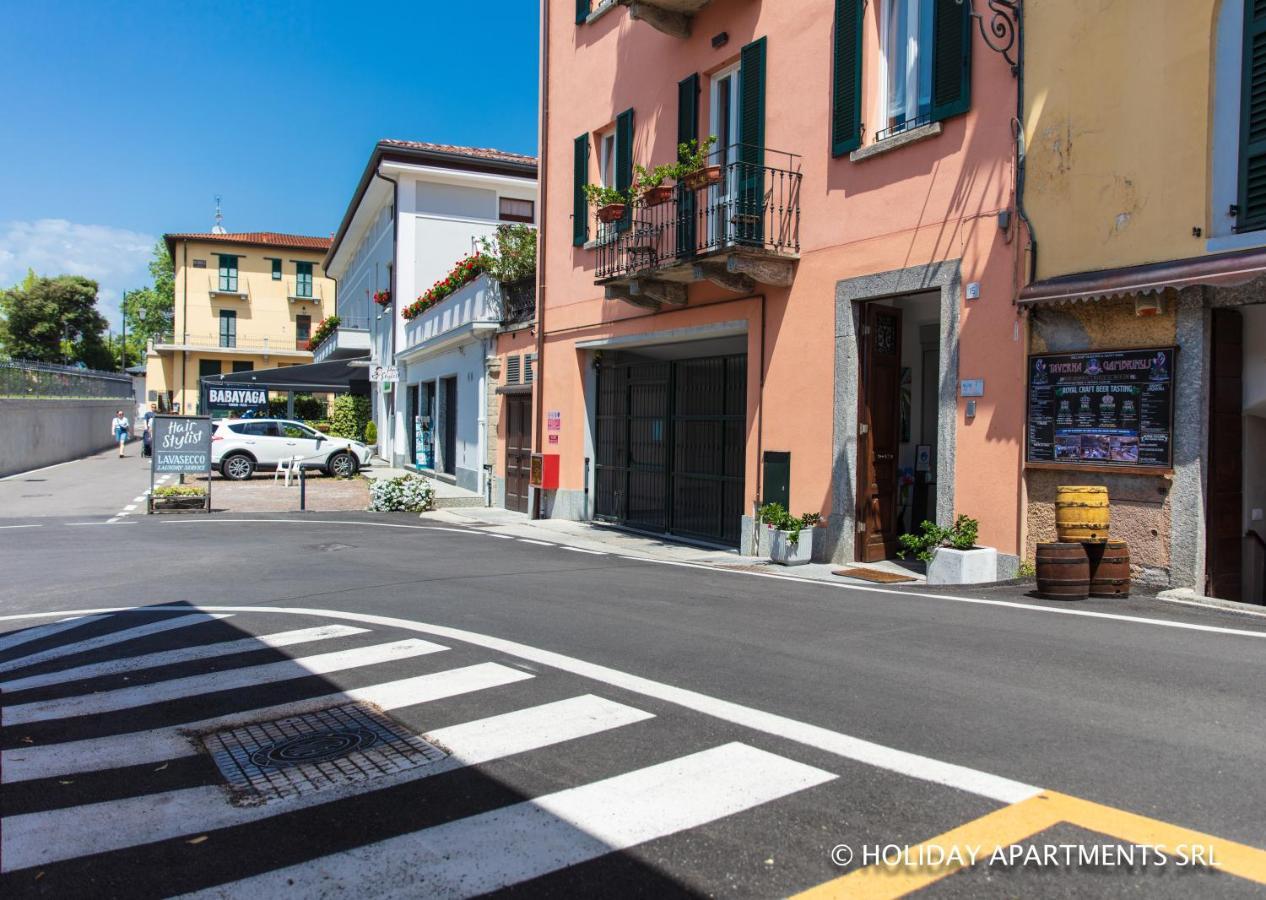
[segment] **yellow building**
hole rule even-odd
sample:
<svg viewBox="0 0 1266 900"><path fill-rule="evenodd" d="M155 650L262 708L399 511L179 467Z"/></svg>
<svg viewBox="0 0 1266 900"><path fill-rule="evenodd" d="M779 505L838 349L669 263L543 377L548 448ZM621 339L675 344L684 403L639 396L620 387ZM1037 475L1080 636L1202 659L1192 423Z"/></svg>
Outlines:
<svg viewBox="0 0 1266 900"><path fill-rule="evenodd" d="M1112 495L1112 534L1128 541L1135 579L1229 599L1261 603L1266 597L1266 350L1266 68L1259 63L1266 44L1266 5L1244 0L1027 0L1023 5L1023 149L1018 208L1030 220L1030 281L1018 294L1019 313L1026 319L1029 347L1026 441L1027 547L1054 539L1054 494L1060 484L1103 484Z"/></svg>
<svg viewBox="0 0 1266 900"><path fill-rule="evenodd" d="M308 341L321 321L336 310L335 283L325 273L321 262L330 244L330 239L268 232L244 233L179 233L164 236L174 267L175 299L173 332L152 343L148 351L146 382L149 399L162 409L189 413L198 412L200 377L312 362Z"/></svg>

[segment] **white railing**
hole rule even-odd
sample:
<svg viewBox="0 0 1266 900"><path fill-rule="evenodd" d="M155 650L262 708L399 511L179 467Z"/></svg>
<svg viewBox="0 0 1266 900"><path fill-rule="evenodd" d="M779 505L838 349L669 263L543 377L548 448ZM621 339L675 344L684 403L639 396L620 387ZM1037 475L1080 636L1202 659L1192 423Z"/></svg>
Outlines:
<svg viewBox="0 0 1266 900"><path fill-rule="evenodd" d="M470 324L484 324L499 325L502 318L502 304L500 286L487 275L482 275L472 282L405 324L405 350L427 343Z"/></svg>

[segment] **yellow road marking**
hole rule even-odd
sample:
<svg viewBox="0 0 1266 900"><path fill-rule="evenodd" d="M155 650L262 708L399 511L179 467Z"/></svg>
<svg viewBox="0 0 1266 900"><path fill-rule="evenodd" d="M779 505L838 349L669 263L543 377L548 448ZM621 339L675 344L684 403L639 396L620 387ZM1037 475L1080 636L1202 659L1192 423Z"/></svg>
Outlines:
<svg viewBox="0 0 1266 900"><path fill-rule="evenodd" d="M997 810L910 848L904 857L911 862L880 863L862 868L797 894L792 900L824 900L849 897L898 898L920 889L963 869L971 860L960 861L958 857L940 864L917 864L929 848L948 851L951 847L979 847L977 859L986 862L997 848L1011 846L1062 822L1137 845L1164 846L1171 857L1177 846L1212 848L1210 867L1266 885L1266 854L1264 850L1053 791L1046 791L1029 799Z"/></svg>

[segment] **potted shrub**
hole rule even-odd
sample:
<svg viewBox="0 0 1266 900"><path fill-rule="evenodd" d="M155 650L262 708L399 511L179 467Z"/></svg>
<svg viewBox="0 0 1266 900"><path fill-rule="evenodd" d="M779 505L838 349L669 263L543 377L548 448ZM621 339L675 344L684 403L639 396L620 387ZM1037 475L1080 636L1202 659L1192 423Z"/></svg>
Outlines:
<svg viewBox="0 0 1266 900"><path fill-rule="evenodd" d="M770 557L773 562L786 566L803 565L812 561L820 513L807 513L798 517L790 515L779 503L770 503L761 507L759 513L761 522L773 531L770 543Z"/></svg>
<svg viewBox="0 0 1266 900"><path fill-rule="evenodd" d="M596 216L599 221L606 224L614 223L623 217L627 208L628 200L625 194L615 188L598 185L589 184L584 186L583 190L590 204L596 207Z"/></svg>
<svg viewBox="0 0 1266 900"><path fill-rule="evenodd" d="M195 485L182 485L178 484L155 488L152 495L153 510L168 510L201 509L206 505L206 493L203 487Z"/></svg>
<svg viewBox="0 0 1266 900"><path fill-rule="evenodd" d="M689 190L696 190L719 183L722 177L721 165L708 165L707 161L717 140L716 135L711 135L700 144L696 139L678 145L679 160L671 174Z"/></svg>
<svg viewBox="0 0 1266 900"><path fill-rule="evenodd" d="M389 306L391 303L391 292L385 289L374 292L373 297L373 301L377 304L383 307Z"/></svg>
<svg viewBox="0 0 1266 900"><path fill-rule="evenodd" d="M929 521L922 522L918 534L903 534L898 538L902 548L898 555L903 558L910 553L927 563L927 584L973 584L997 581L997 552L995 548L976 546L979 522L965 515L959 515L951 527L943 528Z"/></svg>
<svg viewBox="0 0 1266 900"><path fill-rule="evenodd" d="M635 166L635 189L638 194L640 202L647 207L655 207L671 199L673 192L673 188L663 183L674 176L677 167L673 165L660 165L649 171L639 164Z"/></svg>

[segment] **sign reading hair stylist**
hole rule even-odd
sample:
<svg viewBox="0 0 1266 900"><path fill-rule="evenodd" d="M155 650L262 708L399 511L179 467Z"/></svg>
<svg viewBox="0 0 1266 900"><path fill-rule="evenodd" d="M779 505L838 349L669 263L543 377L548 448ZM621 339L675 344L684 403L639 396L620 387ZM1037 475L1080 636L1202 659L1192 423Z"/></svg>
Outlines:
<svg viewBox="0 0 1266 900"><path fill-rule="evenodd" d="M158 474L174 473L181 474L209 474L211 467L211 448L213 427L210 417L160 416L152 419L152 472Z"/></svg>
<svg viewBox="0 0 1266 900"><path fill-rule="evenodd" d="M1172 466L1173 396L1176 348L1161 348L1031 356L1028 362L1026 458L1030 463L1167 468Z"/></svg>

